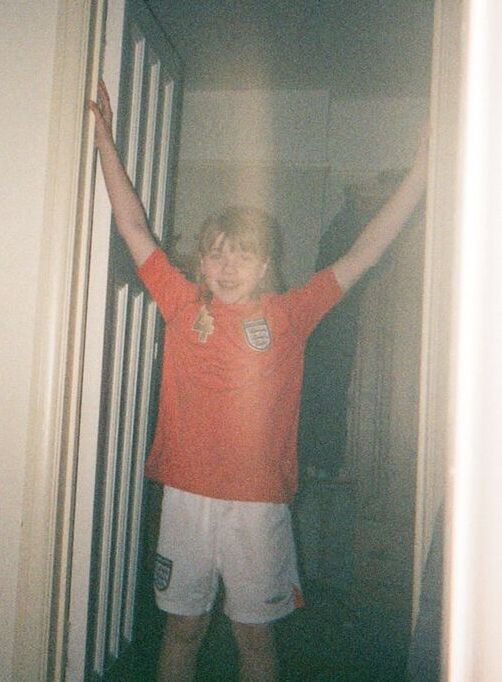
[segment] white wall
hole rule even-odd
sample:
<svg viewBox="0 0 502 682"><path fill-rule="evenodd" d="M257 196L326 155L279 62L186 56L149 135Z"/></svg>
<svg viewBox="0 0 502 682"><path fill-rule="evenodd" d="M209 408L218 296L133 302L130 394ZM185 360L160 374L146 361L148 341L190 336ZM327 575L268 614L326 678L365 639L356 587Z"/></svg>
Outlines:
<svg viewBox="0 0 502 682"><path fill-rule="evenodd" d="M182 234L179 250L192 251L196 232L208 214L230 204L257 206L273 212L285 229L285 268L290 284L300 282L305 272L310 272L314 267L327 171L326 136L329 102L328 92L322 91L277 91L250 90L238 91L189 92L185 94L183 111L180 158L176 203L176 231Z"/></svg>
<svg viewBox="0 0 502 682"><path fill-rule="evenodd" d="M331 101L327 90L302 91L284 90L271 91L250 90L246 91L197 91L185 93L176 204L175 229L182 237L178 246L183 253L193 249L195 234L205 216L226 204L248 204L261 206L273 212L285 229L285 268L289 285L299 283L313 270L321 231L341 205L342 188L348 177L355 179L366 178L381 170L405 167L411 160L425 106L424 100L385 98L370 100L359 99Z"/></svg>
<svg viewBox="0 0 502 682"><path fill-rule="evenodd" d="M35 327L35 310L38 294L37 287L48 148L49 111L52 88L52 65L54 56L57 0L13 0L0 3L0 62L2 89L2 123L0 127L0 156L2 167L0 189L0 222L2 233L0 279L0 322L1 328L0 363L2 380L0 393L1 451L0 501L1 508L0 549L0 680L10 680L14 634L16 587L18 571L23 487L25 470L29 399Z"/></svg>

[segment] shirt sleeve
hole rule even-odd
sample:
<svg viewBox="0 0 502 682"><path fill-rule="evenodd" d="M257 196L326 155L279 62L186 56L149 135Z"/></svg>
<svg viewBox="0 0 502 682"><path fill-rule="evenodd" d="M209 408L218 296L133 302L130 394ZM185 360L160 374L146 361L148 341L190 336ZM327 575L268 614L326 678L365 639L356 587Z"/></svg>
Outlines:
<svg viewBox="0 0 502 682"><path fill-rule="evenodd" d="M162 249L157 248L136 271L138 275L158 307L164 320L168 322L175 316L178 310L194 298L198 294L196 285L188 281L182 273L170 263L166 254Z"/></svg>
<svg viewBox="0 0 502 682"><path fill-rule="evenodd" d="M331 266L315 274L304 287L292 289L283 295L283 303L287 309L290 322L295 329L297 333L307 338L327 312L339 302L343 296L344 292L337 280Z"/></svg>

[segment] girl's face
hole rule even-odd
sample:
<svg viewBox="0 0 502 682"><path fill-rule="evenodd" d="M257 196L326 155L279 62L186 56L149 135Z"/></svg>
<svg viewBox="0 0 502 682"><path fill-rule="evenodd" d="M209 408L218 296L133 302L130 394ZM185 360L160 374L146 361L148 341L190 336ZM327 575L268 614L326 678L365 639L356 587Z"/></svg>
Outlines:
<svg viewBox="0 0 502 682"><path fill-rule="evenodd" d="M226 238L224 234L220 234L216 238L208 253L201 257L201 265L200 270L211 293L220 301L226 304L245 303L251 301L254 297L267 268L267 263L260 259L258 255L249 251L245 251L237 244Z"/></svg>

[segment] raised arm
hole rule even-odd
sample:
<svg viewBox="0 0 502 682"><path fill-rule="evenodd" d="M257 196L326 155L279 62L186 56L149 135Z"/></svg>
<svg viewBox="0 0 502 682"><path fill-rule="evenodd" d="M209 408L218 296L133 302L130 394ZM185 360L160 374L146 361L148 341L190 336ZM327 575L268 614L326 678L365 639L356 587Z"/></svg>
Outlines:
<svg viewBox="0 0 502 682"><path fill-rule="evenodd" d="M428 164L428 130L423 129L414 162L409 172L394 193L378 213L367 225L347 253L336 261L332 267L340 286L346 291L372 266L375 265L406 222L425 190Z"/></svg>
<svg viewBox="0 0 502 682"><path fill-rule="evenodd" d="M133 186L121 161L113 139L112 128L112 113L108 93L104 84L101 80L98 86L98 102L89 101L89 106L95 117L95 143L99 153L102 169L114 216L118 231L124 239L134 261L137 266L141 265L157 246L156 242L148 226L147 220L143 206Z"/></svg>

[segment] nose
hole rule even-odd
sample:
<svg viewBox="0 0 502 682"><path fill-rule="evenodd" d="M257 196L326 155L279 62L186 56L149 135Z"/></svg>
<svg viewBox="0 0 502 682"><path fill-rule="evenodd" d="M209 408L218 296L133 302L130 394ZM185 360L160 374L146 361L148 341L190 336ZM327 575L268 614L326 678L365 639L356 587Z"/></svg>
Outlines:
<svg viewBox="0 0 502 682"><path fill-rule="evenodd" d="M232 256L232 254L228 254L223 257L222 268L223 271L233 271L235 268L235 260Z"/></svg>

